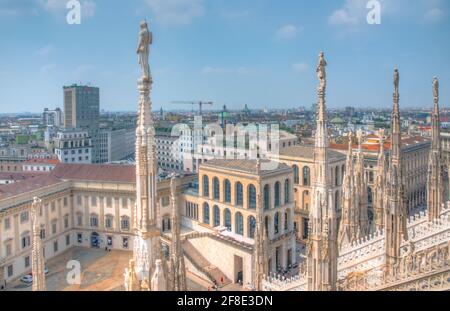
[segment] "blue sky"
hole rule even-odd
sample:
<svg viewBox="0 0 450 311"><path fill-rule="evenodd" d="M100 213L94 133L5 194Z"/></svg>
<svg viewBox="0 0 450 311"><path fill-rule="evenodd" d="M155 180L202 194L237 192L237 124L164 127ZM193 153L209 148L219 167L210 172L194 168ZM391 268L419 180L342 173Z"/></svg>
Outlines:
<svg viewBox="0 0 450 311"><path fill-rule="evenodd" d="M101 0L82 0L82 19L80 25L67 25L66 20L66 0L0 0L0 112L40 111L45 107L62 107L62 86L74 83L90 83L101 88L101 108L107 110L136 110L137 104L136 82L139 72L135 51L140 20L146 18L150 23L154 38L151 55L151 65L154 81L152 97L155 109L191 108L169 103L174 100L213 100L217 109L225 104L232 109L242 108L246 103L250 107L289 108L303 106L310 107L315 100L317 81L315 67L319 51L324 50L328 64L328 107L391 107L393 66L398 66L401 74L401 105L411 107L431 106L432 100L431 79L438 74L441 84L441 106L448 106L450 98L450 2L445 0L379 0L382 6L381 25L370 25L366 23L367 0L142 0L119 1Z"/></svg>

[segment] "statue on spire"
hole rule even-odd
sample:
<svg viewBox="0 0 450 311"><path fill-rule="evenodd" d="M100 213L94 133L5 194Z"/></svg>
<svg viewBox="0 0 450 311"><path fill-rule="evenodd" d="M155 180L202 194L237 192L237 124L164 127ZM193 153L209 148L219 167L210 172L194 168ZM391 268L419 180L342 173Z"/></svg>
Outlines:
<svg viewBox="0 0 450 311"><path fill-rule="evenodd" d="M143 79L148 80L150 79L149 57L150 50L150 46L152 43L153 38L152 34L149 30L146 21L142 21L140 25L141 29L139 35L139 40L137 49L138 59L140 65L143 73Z"/></svg>
<svg viewBox="0 0 450 311"><path fill-rule="evenodd" d="M317 73L318 78L320 82L320 86L323 87L326 85L326 72L325 68L327 65L327 63L324 57L324 52L320 52L319 57L319 59L316 71Z"/></svg>
<svg viewBox="0 0 450 311"><path fill-rule="evenodd" d="M438 77L435 76L433 79L433 83L432 81L433 87L433 92L435 100L439 98L439 82Z"/></svg>
<svg viewBox="0 0 450 311"><path fill-rule="evenodd" d="M394 70L394 93L397 94L398 94L399 90L399 78L400 80L399 73L397 66Z"/></svg>

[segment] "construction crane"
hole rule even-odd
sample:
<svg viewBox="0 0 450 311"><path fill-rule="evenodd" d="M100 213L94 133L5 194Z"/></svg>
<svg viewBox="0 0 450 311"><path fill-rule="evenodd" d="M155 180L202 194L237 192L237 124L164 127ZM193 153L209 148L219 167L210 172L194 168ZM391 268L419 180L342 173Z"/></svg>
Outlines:
<svg viewBox="0 0 450 311"><path fill-rule="evenodd" d="M209 101L208 102L200 101L172 101L173 104L188 104L193 105L191 106L198 105L199 107L199 115L202 115L203 106L206 105L212 106L213 104L213 102Z"/></svg>

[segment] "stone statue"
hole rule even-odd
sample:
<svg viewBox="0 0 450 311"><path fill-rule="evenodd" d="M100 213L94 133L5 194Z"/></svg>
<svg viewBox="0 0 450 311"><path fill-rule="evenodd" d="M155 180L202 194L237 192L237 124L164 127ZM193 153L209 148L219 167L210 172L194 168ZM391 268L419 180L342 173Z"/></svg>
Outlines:
<svg viewBox="0 0 450 311"><path fill-rule="evenodd" d="M148 29L147 22L142 21L140 25L139 41L137 49L138 59L139 63L141 66L143 73L143 78L149 81L150 77L150 71L148 59L149 59L150 47L152 43L152 38L153 38L152 34Z"/></svg>
<svg viewBox="0 0 450 311"><path fill-rule="evenodd" d="M435 76L433 79L433 91L434 97L435 99L439 98L439 81L437 77Z"/></svg>
<svg viewBox="0 0 450 311"><path fill-rule="evenodd" d="M326 85L326 72L325 68L327 65L327 63L325 59L324 58L324 52L320 52L319 57L319 59L316 71L317 73L318 78L320 82L320 86L322 87Z"/></svg>
<svg viewBox="0 0 450 311"><path fill-rule="evenodd" d="M395 68L394 71L394 93L397 94L398 94L399 88L399 78L400 80L398 68Z"/></svg>

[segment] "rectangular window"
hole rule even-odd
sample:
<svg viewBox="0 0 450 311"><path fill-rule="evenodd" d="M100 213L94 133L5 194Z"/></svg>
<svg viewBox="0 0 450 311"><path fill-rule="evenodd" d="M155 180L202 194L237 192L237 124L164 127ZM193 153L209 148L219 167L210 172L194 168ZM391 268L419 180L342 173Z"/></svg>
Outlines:
<svg viewBox="0 0 450 311"><path fill-rule="evenodd" d="M66 235L66 245L67 247L70 243L70 235Z"/></svg>
<svg viewBox="0 0 450 311"><path fill-rule="evenodd" d="M20 215L20 219L21 223L27 222L29 219L29 215L28 211L24 211L26 212L22 212Z"/></svg>
<svg viewBox="0 0 450 311"><path fill-rule="evenodd" d="M9 265L7 268L7 273L8 277L12 277L13 275L13 265Z"/></svg>
<svg viewBox="0 0 450 311"><path fill-rule="evenodd" d="M129 230L129 222L128 218L123 218L121 221L121 229L127 231Z"/></svg>
<svg viewBox="0 0 450 311"><path fill-rule="evenodd" d="M54 241L53 246L54 252L57 252L58 250L58 241Z"/></svg>
<svg viewBox="0 0 450 311"><path fill-rule="evenodd" d="M81 214L78 214L77 217L77 224L78 226L82 226L83 224L83 218Z"/></svg>
<svg viewBox="0 0 450 311"><path fill-rule="evenodd" d="M5 249L6 256L10 256L12 252L12 248L11 244L7 243L9 244L6 244L6 251Z"/></svg>
<svg viewBox="0 0 450 311"><path fill-rule="evenodd" d="M52 234L56 234L57 230L57 225L56 221L52 223Z"/></svg>
<svg viewBox="0 0 450 311"><path fill-rule="evenodd" d="M42 240L45 239L45 228L41 228L40 231L40 237Z"/></svg>
<svg viewBox="0 0 450 311"><path fill-rule="evenodd" d="M91 217L90 219L90 223L91 227L97 227L98 225L98 221L97 217Z"/></svg>
<svg viewBox="0 0 450 311"><path fill-rule="evenodd" d="M69 216L66 215L64 218L64 228L68 228L69 226Z"/></svg>
<svg viewBox="0 0 450 311"><path fill-rule="evenodd" d="M10 218L5 218L4 221L4 229L6 230L10 229Z"/></svg>
<svg viewBox="0 0 450 311"><path fill-rule="evenodd" d="M77 236L77 242L81 244L82 242L82 233L78 233Z"/></svg>
<svg viewBox="0 0 450 311"><path fill-rule="evenodd" d="M24 264L25 268L28 268L30 265L30 258L31 257L28 256L24 257Z"/></svg>
<svg viewBox="0 0 450 311"><path fill-rule="evenodd" d="M161 201L162 206L164 206L164 207L169 205L170 204L170 200L169 196L165 196L161 198L162 203Z"/></svg>
<svg viewBox="0 0 450 311"><path fill-rule="evenodd" d="M105 222L105 227L109 229L110 228L112 227L112 218L110 217L106 217Z"/></svg>

